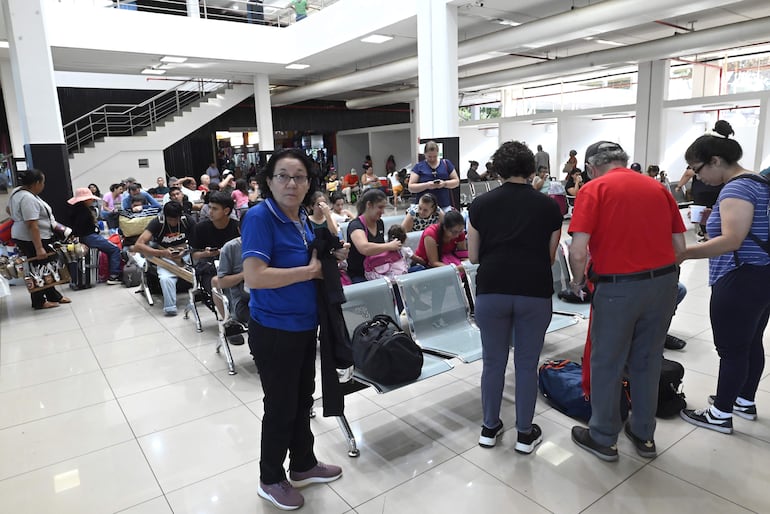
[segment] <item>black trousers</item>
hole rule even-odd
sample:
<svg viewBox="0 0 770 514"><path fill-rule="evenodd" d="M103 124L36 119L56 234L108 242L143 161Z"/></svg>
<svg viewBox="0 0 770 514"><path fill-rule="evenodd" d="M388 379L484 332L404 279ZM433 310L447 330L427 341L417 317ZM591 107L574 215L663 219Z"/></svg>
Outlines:
<svg viewBox="0 0 770 514"><path fill-rule="evenodd" d="M30 293L32 305L34 309L41 309L46 301L57 302L63 298L61 294L55 287L51 287L38 292ZM28 258L37 256L34 244L30 241L19 240L13 239L20 252ZM41 240L44 248L56 241L52 239ZM47 260L33 261L37 264L42 264L56 259L52 257Z"/></svg>
<svg viewBox="0 0 770 514"><path fill-rule="evenodd" d="M314 438L310 426L310 413L312 406L315 381L316 331L292 332L264 327L251 318L249 322L249 346L259 372L264 395L264 415L262 421L260 468L260 480L267 485L277 483L287 479L283 465L288 450L289 454L289 469L303 473L318 464L313 451Z"/></svg>
<svg viewBox="0 0 770 514"><path fill-rule="evenodd" d="M732 412L735 400L739 396L747 400L753 401L765 367L765 353L763 343L763 335L770 316L770 289L766 286L770 280L770 266L757 266L745 264L721 277L712 287L710 310L713 338L720 360L716 399L714 405L723 412Z"/></svg>

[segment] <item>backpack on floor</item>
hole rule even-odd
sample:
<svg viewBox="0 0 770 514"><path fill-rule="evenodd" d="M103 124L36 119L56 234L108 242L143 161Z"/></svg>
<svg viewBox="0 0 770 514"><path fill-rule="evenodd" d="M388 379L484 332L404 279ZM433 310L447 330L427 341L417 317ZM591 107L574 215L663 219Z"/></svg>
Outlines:
<svg viewBox="0 0 770 514"><path fill-rule="evenodd" d="M680 411L687 406L684 393L682 391L682 381L684 373L684 367L678 362L663 358L659 386L656 417L667 418L678 415Z"/></svg>
<svg viewBox="0 0 770 514"><path fill-rule="evenodd" d="M391 385L403 383L414 380L420 376L423 363L423 356L421 350L408 334L403 331L389 315L376 315L373 319L363 322L355 328L352 338L353 355L355 367L368 378L383 385Z"/></svg>
<svg viewBox="0 0 770 514"><path fill-rule="evenodd" d="M134 262L130 262L125 264L123 269L122 280L125 287L136 287L140 285L141 281L141 270Z"/></svg>
<svg viewBox="0 0 770 514"><path fill-rule="evenodd" d="M570 417L586 422L591 418L591 406L589 398L585 396L582 387L582 366L574 361L566 360L548 360L538 369L538 386L541 393L553 407ZM628 416L630 405L628 382L624 379L621 385L622 389L620 400L621 419L626 420Z"/></svg>

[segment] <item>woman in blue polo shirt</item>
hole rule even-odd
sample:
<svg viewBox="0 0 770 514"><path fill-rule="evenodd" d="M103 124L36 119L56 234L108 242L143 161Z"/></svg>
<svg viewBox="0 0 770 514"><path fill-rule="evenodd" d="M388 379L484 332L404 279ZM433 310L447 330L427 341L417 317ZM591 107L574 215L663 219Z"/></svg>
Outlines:
<svg viewBox="0 0 770 514"><path fill-rule="evenodd" d="M452 209L450 190L459 187L460 181L457 171L448 159L438 159L439 149L437 143L430 141L424 147L425 160L417 163L413 168L410 174L408 188L410 192L415 193L418 199L424 192L430 192L437 198L439 206L444 212Z"/></svg>
<svg viewBox="0 0 770 514"><path fill-rule="evenodd" d="M314 191L317 179L310 160L300 149L286 149L272 155L264 172L258 176L259 188L266 200L249 210L244 218L242 230L242 250L245 285L251 289L249 332L249 346L259 372L264 394L264 416L262 422L259 495L283 510L293 510L303 505L304 499L295 488L314 483L330 482L340 477L342 472L339 467L318 462L313 451L313 435L310 428L310 413L313 402L317 329L318 320L314 279L322 278L321 265L315 254L310 255L308 249L313 237L303 205ZM290 456L288 481L282 464L288 451Z"/></svg>

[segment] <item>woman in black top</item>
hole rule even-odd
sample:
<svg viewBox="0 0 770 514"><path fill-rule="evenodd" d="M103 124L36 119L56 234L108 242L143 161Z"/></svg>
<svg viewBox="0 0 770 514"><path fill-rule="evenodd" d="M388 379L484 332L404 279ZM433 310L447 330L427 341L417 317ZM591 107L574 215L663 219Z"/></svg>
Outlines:
<svg viewBox="0 0 770 514"><path fill-rule="evenodd" d="M696 220L692 220L693 223L698 225L697 234L699 243L708 240L706 229L706 223L712 211L712 207L716 202L720 192L724 184L714 186L706 184L699 178L689 165L676 185L676 191L680 191L683 186L692 178L691 191L694 206L700 206L706 208L701 210L700 218Z"/></svg>
<svg viewBox="0 0 770 514"><path fill-rule="evenodd" d="M108 285L116 285L122 283L120 276L121 268L120 249L100 234L93 208L98 199L88 188L77 188L73 197L67 201L71 205L70 212L70 217L72 224L73 234L79 238L80 242L91 248L95 248L108 255L109 265Z"/></svg>
<svg viewBox="0 0 770 514"><path fill-rule="evenodd" d="M358 217L348 224L347 233L350 244L348 259L348 274L353 284L365 281L363 260L367 256L372 256L387 251L400 250L402 244L398 239L385 243L384 225L381 219L383 213L388 204L386 194L381 189L369 189L359 199L357 205Z"/></svg>
<svg viewBox="0 0 770 514"><path fill-rule="evenodd" d="M483 350L482 401L484 419L479 444L483 447L493 447L504 426L499 417L509 350L515 330L514 360L516 387L516 424L518 435L515 450L522 453L531 453L542 438L540 427L532 422L537 394L537 364L551 316L553 287L551 268L561 233L562 217L556 202L532 188L526 181L535 173L534 154L520 142L506 142L493 155L493 169L504 181L502 186L476 199L469 208L468 249L471 262L478 263L475 317L481 332Z"/></svg>

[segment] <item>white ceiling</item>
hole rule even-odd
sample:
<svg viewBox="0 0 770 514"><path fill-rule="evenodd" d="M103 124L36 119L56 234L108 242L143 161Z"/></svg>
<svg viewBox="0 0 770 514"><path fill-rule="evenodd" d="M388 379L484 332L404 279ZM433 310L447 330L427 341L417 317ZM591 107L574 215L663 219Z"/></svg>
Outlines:
<svg viewBox="0 0 770 514"><path fill-rule="evenodd" d="M378 45L368 44L355 40L316 54L309 55L303 60L312 66L306 70L298 71L285 70L283 65L257 63L248 61L191 59L169 71L166 75L249 81L256 72L270 75L271 85L286 89L344 75L417 54L416 17L379 29L376 33L394 36L394 40ZM458 7L459 42L500 30L517 30L500 24L499 19L523 23L567 12L571 9L597 3L584 0L488 0L481 1L457 0L452 3ZM745 0L732 3L727 7L708 10L660 21L666 23L644 23L626 30L610 31L601 35L601 39L627 45L659 39L690 28L700 30L770 16L770 0ZM135 53L52 48L55 70L127 74L134 74L141 68L157 63L160 56ZM504 55L460 68L460 77L531 64L546 59L560 58L612 48L595 41L586 41L580 33L565 33L562 42L547 47L524 51L516 48L516 55ZM361 91L354 90L332 96L336 99L351 99L416 85L416 78L397 80ZM265 3L287 5L287 0L269 0ZM506 54L509 49L499 49Z"/></svg>

